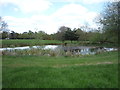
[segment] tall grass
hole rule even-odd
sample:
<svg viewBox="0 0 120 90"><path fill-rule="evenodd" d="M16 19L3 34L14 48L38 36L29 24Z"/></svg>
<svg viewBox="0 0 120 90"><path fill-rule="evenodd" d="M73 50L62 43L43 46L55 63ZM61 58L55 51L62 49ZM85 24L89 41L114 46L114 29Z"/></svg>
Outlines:
<svg viewBox="0 0 120 90"><path fill-rule="evenodd" d="M6 55L17 56L15 55L19 56L28 55L43 56L62 56L63 54L63 57L66 53L64 51L60 50L56 50L44 49L36 48L38 49L31 48L33 49L19 50L9 50L1 51L0 55Z"/></svg>

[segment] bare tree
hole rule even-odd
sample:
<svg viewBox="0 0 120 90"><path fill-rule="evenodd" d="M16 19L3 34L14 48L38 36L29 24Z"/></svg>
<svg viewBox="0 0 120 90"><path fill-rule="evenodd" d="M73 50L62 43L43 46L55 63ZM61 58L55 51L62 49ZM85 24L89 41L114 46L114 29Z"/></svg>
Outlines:
<svg viewBox="0 0 120 90"><path fill-rule="evenodd" d="M9 32L8 25L3 19L0 15L0 31L4 31Z"/></svg>
<svg viewBox="0 0 120 90"><path fill-rule="evenodd" d="M4 33L8 33L7 34L6 38L9 38L9 32L10 30L8 28L8 24L4 21L2 17L0 15L0 38L4 37L3 31Z"/></svg>

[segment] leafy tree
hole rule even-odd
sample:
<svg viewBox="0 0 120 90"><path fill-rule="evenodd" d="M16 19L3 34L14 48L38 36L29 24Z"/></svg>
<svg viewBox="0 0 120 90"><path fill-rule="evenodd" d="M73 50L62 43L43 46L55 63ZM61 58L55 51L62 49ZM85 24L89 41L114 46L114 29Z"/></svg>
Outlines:
<svg viewBox="0 0 120 90"><path fill-rule="evenodd" d="M107 4L104 11L101 13L101 16L99 20L99 23L103 25L102 26L103 34L105 34L106 42L109 42L118 43L118 36L119 30L118 26L120 26L120 21L119 23L120 19L120 12L117 11L120 11L120 1L116 2L109 3L111 2L107 3Z"/></svg>
<svg viewBox="0 0 120 90"><path fill-rule="evenodd" d="M35 33L35 37L36 39L45 40L47 35L44 31L39 31Z"/></svg>
<svg viewBox="0 0 120 90"><path fill-rule="evenodd" d="M29 37L28 32L23 32L21 36L22 39L29 39Z"/></svg>
<svg viewBox="0 0 120 90"><path fill-rule="evenodd" d="M10 39L18 39L18 36L19 34L13 31L11 31L11 33L9 35Z"/></svg>
<svg viewBox="0 0 120 90"><path fill-rule="evenodd" d="M65 40L71 40L71 42L74 40L78 40L79 36L76 34L76 30L74 30L72 31L69 27L66 32L65 30L65 32L64 36Z"/></svg>
<svg viewBox="0 0 120 90"><path fill-rule="evenodd" d="M56 35L56 33L52 34L49 35L51 41L52 40L57 40Z"/></svg>
<svg viewBox="0 0 120 90"><path fill-rule="evenodd" d="M29 29L28 36L29 34L29 39L33 39L34 37L34 33L30 30Z"/></svg>
<svg viewBox="0 0 120 90"><path fill-rule="evenodd" d="M63 43L65 39L64 35L68 28L69 27L61 26L56 34L56 38L59 40L63 41Z"/></svg>
<svg viewBox="0 0 120 90"><path fill-rule="evenodd" d="M82 31L79 27L78 29L74 29L76 30L76 34L79 36L78 40L81 41L85 41L86 37L86 35L84 31Z"/></svg>
<svg viewBox="0 0 120 90"><path fill-rule="evenodd" d="M89 34L89 41L91 41L93 43L100 43L100 44L104 43L105 40L104 35L105 34L98 32L100 31L95 30L97 31L87 33Z"/></svg>
<svg viewBox="0 0 120 90"><path fill-rule="evenodd" d="M2 39L4 39L8 38L8 32L4 31L2 33Z"/></svg>
<svg viewBox="0 0 120 90"><path fill-rule="evenodd" d="M76 34L76 30L73 30L72 32L71 28L65 26L61 26L59 29L59 31L53 36L56 37L57 40L60 40L64 42L66 40L71 40L71 42L74 40L78 40L79 36Z"/></svg>

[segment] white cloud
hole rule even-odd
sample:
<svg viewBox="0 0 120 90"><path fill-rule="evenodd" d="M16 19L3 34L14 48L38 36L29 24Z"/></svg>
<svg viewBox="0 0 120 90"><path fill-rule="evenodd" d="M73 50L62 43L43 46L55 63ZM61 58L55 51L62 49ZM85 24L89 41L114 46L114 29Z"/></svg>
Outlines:
<svg viewBox="0 0 120 90"><path fill-rule="evenodd" d="M61 8L55 13L53 14L58 16L65 15L72 15L81 14L87 12L87 9L84 7L80 5L76 4L70 4L66 5Z"/></svg>
<svg viewBox="0 0 120 90"><path fill-rule="evenodd" d="M53 4L46 0L0 0L0 5L5 5L10 3L16 5L22 12L27 13L39 12L39 13L43 11L48 9L48 8Z"/></svg>
<svg viewBox="0 0 120 90"><path fill-rule="evenodd" d="M49 5L53 5L49 2L44 0L23 0L25 1L21 3L20 6L21 10L27 13L28 11L28 13L31 12L40 12L46 10L51 6Z"/></svg>
<svg viewBox="0 0 120 90"><path fill-rule="evenodd" d="M12 32L12 30L19 33L25 32L34 28L35 28L31 19L29 18L17 18L10 16L6 16L2 18L4 18L5 21L6 19L7 24L8 22L9 28L11 30Z"/></svg>
<svg viewBox="0 0 120 90"><path fill-rule="evenodd" d="M20 10L18 8L14 8L14 11L18 12Z"/></svg>
<svg viewBox="0 0 120 90"><path fill-rule="evenodd" d="M95 12L91 12L86 8L78 4L69 4L67 5L66 5L58 10L58 11L53 14L52 16L58 24L59 26L64 25L68 26L72 28L76 28L74 27L78 28L83 25L87 22L90 26L95 26L95 22L94 24L93 20L97 15L97 13Z"/></svg>
<svg viewBox="0 0 120 90"><path fill-rule="evenodd" d="M57 32L57 31L59 27L65 25L63 26L67 26L73 29L74 28L79 28L79 27L84 25L85 21L86 22L92 27L96 27L94 23L93 24L93 20L97 15L97 13L88 11L89 10L84 7L80 5L76 4L69 4L67 5L66 5L59 9L55 12L52 14L48 16L43 15L39 14L35 15L30 18L17 18L9 16L5 16L4 19L7 20L8 24L10 29L20 33L30 30L35 31L35 28L38 28L38 32L40 30L44 30L45 32L50 34L53 33Z"/></svg>

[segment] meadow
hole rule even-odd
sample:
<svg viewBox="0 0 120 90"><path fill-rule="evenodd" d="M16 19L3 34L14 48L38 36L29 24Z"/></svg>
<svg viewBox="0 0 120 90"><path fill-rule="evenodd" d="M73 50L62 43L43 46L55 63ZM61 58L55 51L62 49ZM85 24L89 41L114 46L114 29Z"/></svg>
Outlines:
<svg viewBox="0 0 120 90"><path fill-rule="evenodd" d="M15 39L16 40L10 39L12 40L2 40L1 43L2 43L2 47L16 47L25 46L29 46L42 45L46 45L50 44L53 45L51 44L57 45L58 44L62 44L62 42L61 41L53 40L43 40L29 39L31 40L27 39L25 39L21 40L23 39L19 40Z"/></svg>
<svg viewBox="0 0 120 90"><path fill-rule="evenodd" d="M2 57L2 61L3 79L2 84L3 88L118 88L118 53L117 51L113 51L111 52L105 52L100 54L94 55L85 56L79 57L66 57L62 56L56 57L38 56L32 55L27 55L23 56L19 55L13 56L7 55L3 55Z"/></svg>
<svg viewBox="0 0 120 90"><path fill-rule="evenodd" d="M1 44L3 48L6 47L14 47L29 46L44 45L64 45L66 43L69 45L75 45L73 46L78 45L80 45L85 46L83 45L88 46L99 46L114 47L118 47L118 45L113 43L114 44L110 43L105 43L101 44L97 43L93 43L89 41L72 41L72 42L68 40L69 41L64 41L64 42L57 40L46 40L32 39L11 39L7 40L3 39L4 40L0 40L0 46Z"/></svg>

